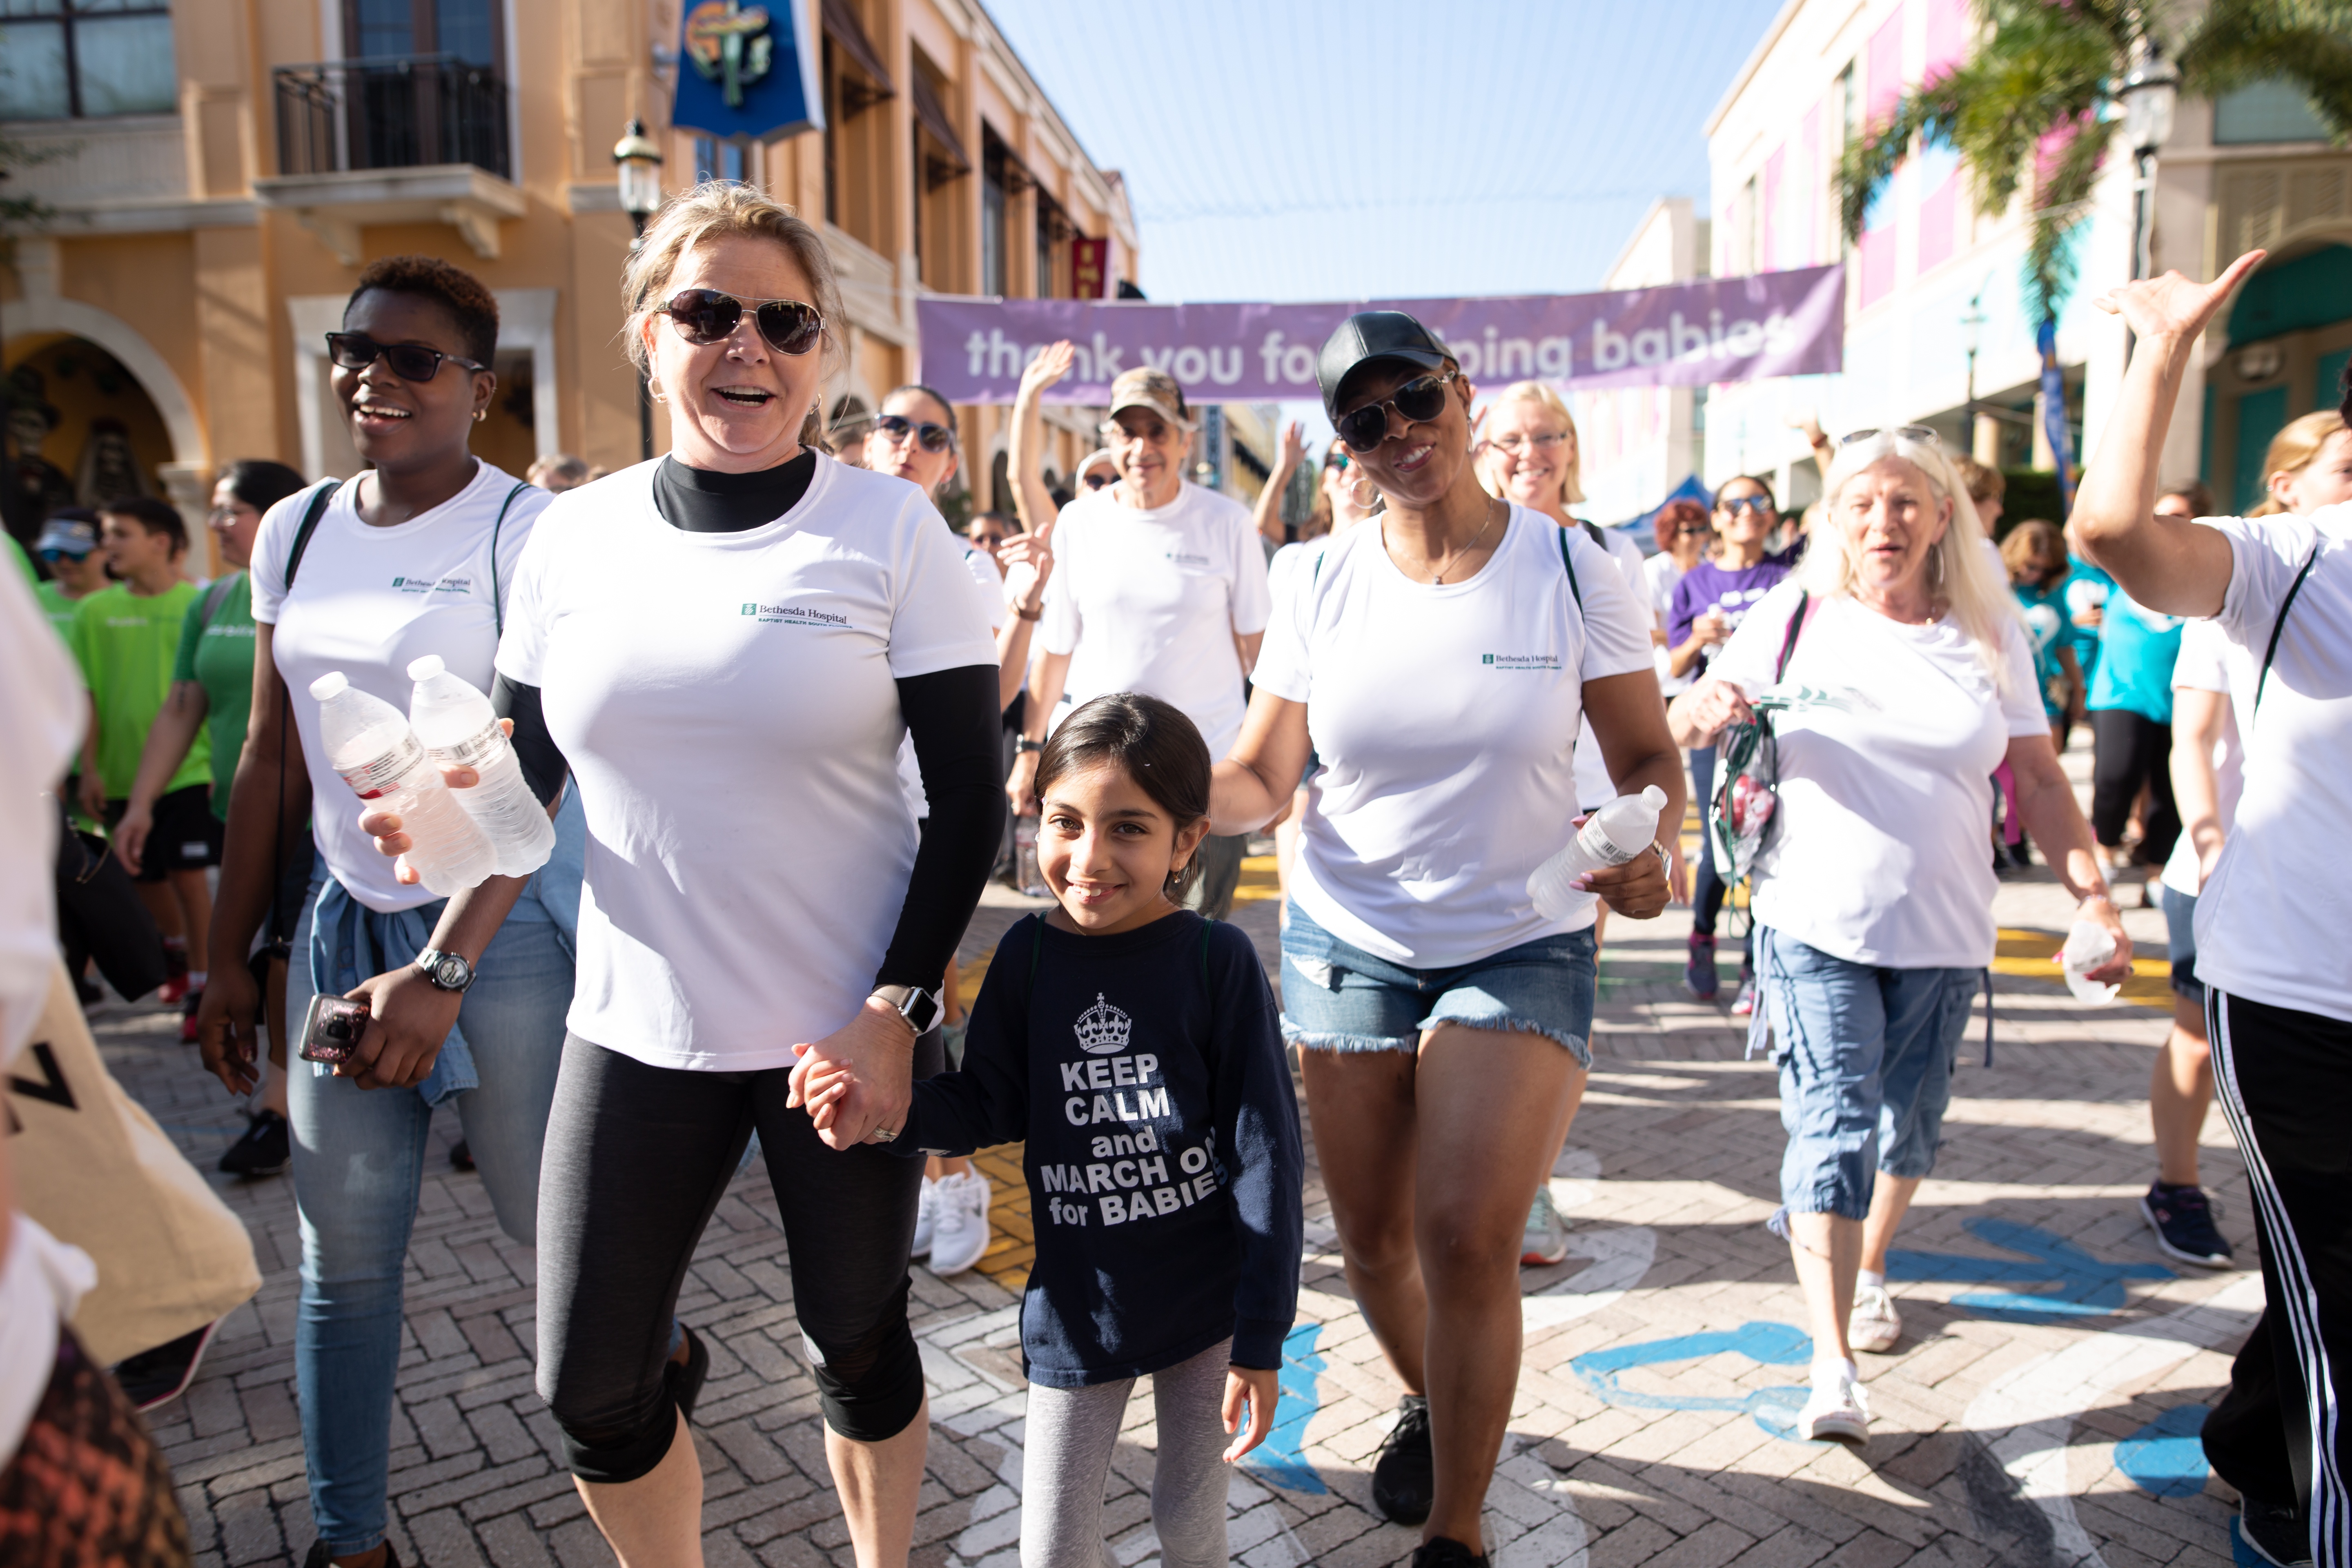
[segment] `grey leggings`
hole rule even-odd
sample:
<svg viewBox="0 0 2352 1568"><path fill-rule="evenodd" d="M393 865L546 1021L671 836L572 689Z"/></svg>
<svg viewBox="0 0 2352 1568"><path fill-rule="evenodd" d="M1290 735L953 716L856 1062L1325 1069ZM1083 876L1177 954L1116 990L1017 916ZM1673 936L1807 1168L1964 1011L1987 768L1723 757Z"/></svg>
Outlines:
<svg viewBox="0 0 2352 1568"><path fill-rule="evenodd" d="M1112 1568L1103 1528L1105 1492L1116 1444L1134 1379L1071 1389L1030 1385L1026 1415L1020 1544L1021 1568ZM1152 1487L1152 1517L1164 1568L1220 1568L1228 1562L1226 1521L1227 1468L1221 1456L1231 1438L1223 1431L1222 1405L1232 1342L1228 1340L1152 1376L1158 1443Z"/></svg>

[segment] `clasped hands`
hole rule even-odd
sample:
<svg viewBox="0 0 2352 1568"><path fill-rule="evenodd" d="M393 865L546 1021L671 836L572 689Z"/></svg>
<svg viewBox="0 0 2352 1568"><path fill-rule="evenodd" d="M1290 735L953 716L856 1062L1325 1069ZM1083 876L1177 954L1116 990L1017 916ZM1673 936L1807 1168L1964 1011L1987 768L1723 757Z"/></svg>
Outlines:
<svg viewBox="0 0 2352 1568"><path fill-rule="evenodd" d="M862 1142L887 1142L902 1129L911 1100L911 1058L915 1039L910 1024L881 999L869 996L850 1022L823 1039L796 1046L797 1061L790 1075L788 1106L806 1106L821 1139L831 1148L843 1151Z"/></svg>

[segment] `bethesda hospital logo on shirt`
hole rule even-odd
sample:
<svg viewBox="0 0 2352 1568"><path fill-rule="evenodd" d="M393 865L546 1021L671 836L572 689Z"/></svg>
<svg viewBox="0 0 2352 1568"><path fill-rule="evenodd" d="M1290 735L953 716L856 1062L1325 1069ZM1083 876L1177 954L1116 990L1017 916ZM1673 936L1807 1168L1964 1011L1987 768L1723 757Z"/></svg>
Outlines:
<svg viewBox="0 0 2352 1568"><path fill-rule="evenodd" d="M761 625L780 625L820 628L845 628L851 624L846 614L820 610L794 605L776 605L745 602L740 605L739 616L754 618Z"/></svg>
<svg viewBox="0 0 2352 1568"><path fill-rule="evenodd" d="M1091 1058L1058 1064L1067 1123L1078 1129L1110 1123L1113 1130L1093 1135L1087 1163L1057 1163L1040 1166L1040 1182L1049 1196L1046 1214L1055 1224L1114 1226L1168 1215L1210 1196L1223 1181L1213 1156L1213 1139L1175 1152L1172 1181L1170 1145L1160 1123L1174 1120L1174 1110L1156 1055L1129 1052L1133 1019L1098 992L1096 1005L1081 1014L1073 1027L1078 1045Z"/></svg>
<svg viewBox="0 0 2352 1568"><path fill-rule="evenodd" d="M472 585L470 576L454 574L433 577L419 575L396 575L391 581L391 586L397 592L413 595L450 594L462 595L469 593Z"/></svg>
<svg viewBox="0 0 2352 1568"><path fill-rule="evenodd" d="M1481 665L1493 668L1499 671L1557 671L1562 668L1561 657L1557 654L1507 654L1487 653L1481 656Z"/></svg>

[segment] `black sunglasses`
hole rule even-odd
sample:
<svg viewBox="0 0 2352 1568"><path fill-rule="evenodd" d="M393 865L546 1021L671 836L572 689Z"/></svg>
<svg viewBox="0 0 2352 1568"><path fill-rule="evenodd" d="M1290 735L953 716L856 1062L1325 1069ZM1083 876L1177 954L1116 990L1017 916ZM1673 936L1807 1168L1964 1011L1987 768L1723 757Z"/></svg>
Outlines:
<svg viewBox="0 0 2352 1568"><path fill-rule="evenodd" d="M415 344L383 344L361 332L337 331L324 334L333 364L352 372L364 371L381 357L397 377L404 381L420 383L433 380L445 360L471 372L485 372L488 367L466 358Z"/></svg>
<svg viewBox="0 0 2352 1568"><path fill-rule="evenodd" d="M793 300L746 300L715 289L689 289L676 293L658 311L670 317L688 342L705 346L728 340L741 322L746 306L751 305L759 333L774 351L788 355L803 355L815 346L823 333L824 321L814 306Z"/></svg>
<svg viewBox="0 0 2352 1568"><path fill-rule="evenodd" d="M934 422L911 420L901 415L884 414L872 420L871 429L894 442L905 440L911 432L922 449L935 454L950 448L956 442L952 428Z"/></svg>
<svg viewBox="0 0 2352 1568"><path fill-rule="evenodd" d="M1416 377L1397 387L1389 398L1365 405L1339 417L1335 423L1338 435L1354 450L1367 453L1379 446L1387 433L1387 410L1392 406L1406 421L1419 423L1433 420L1440 414L1445 400L1445 387L1458 376L1454 370Z"/></svg>
<svg viewBox="0 0 2352 1568"><path fill-rule="evenodd" d="M1085 477L1084 482L1090 490L1097 490L1116 482L1115 477L1097 471L1089 471Z"/></svg>

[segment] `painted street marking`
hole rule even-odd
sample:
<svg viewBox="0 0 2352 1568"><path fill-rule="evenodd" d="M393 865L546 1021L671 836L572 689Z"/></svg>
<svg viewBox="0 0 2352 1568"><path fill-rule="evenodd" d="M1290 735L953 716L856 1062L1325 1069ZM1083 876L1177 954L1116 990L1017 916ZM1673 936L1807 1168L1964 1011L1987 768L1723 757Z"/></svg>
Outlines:
<svg viewBox="0 0 2352 1568"><path fill-rule="evenodd" d="M1990 1215L1979 1215L1964 1221L1966 1230L1986 1243L2032 1260L1894 1250L1888 1254L1888 1278L1906 1281L2004 1282L2054 1285L2049 1292L1977 1291L1956 1295L1952 1302L1979 1315L2012 1322L2055 1325L2072 1318L2105 1315L2120 1310L2126 1302L2126 1280L2177 1279L2173 1269L2153 1263L2108 1264L2067 1240L2036 1227Z"/></svg>
<svg viewBox="0 0 2352 1568"><path fill-rule="evenodd" d="M1696 1333L1589 1352L1572 1359L1570 1368L1591 1393L1609 1405L1630 1408L1687 1411L1726 1411L1748 1413L1764 1431L1782 1439L1797 1440L1795 1422L1808 1398L1807 1387L1775 1386L1721 1395L1656 1393L1623 1385L1621 1373L1640 1368L1700 1360L1730 1352L1766 1365L1807 1365L1811 1357L1811 1336L1789 1324L1754 1321L1735 1331Z"/></svg>

